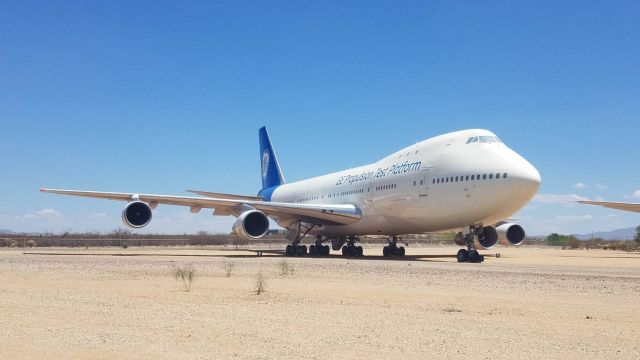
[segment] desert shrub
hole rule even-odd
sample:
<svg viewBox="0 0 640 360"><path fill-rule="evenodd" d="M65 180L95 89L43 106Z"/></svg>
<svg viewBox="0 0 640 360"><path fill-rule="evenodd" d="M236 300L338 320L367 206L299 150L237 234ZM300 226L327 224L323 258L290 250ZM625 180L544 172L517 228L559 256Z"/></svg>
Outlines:
<svg viewBox="0 0 640 360"><path fill-rule="evenodd" d="M224 266L225 276L226 277L228 278L231 277L232 272L235 267L235 264L231 262L225 262Z"/></svg>
<svg viewBox="0 0 640 360"><path fill-rule="evenodd" d="M280 273L281 276L284 276L288 274L293 274L294 272L293 266L292 266L284 259L278 263L278 266Z"/></svg>
<svg viewBox="0 0 640 360"><path fill-rule="evenodd" d="M256 295L259 295L266 291L266 281L263 275L261 269L257 274L255 280L255 282L254 291Z"/></svg>
<svg viewBox="0 0 640 360"><path fill-rule="evenodd" d="M37 245L36 241L35 241L31 239L27 241L26 244L29 248L36 247L37 247Z"/></svg>
<svg viewBox="0 0 640 360"><path fill-rule="evenodd" d="M125 240L120 242L120 246L121 248L126 249L129 247L129 242Z"/></svg>
<svg viewBox="0 0 640 360"><path fill-rule="evenodd" d="M4 242L4 246L11 248L17 247L17 245L18 245L16 241L12 239L5 239Z"/></svg>
<svg viewBox="0 0 640 360"><path fill-rule="evenodd" d="M567 244L571 249L575 249L582 248L584 244L580 240L573 236L569 236L568 238L567 236Z"/></svg>
<svg viewBox="0 0 640 360"><path fill-rule="evenodd" d="M190 291L192 281L195 277L195 271L192 264L189 264L185 266L177 266L173 271L173 276L175 280L181 282L182 285L185 291L188 292Z"/></svg>

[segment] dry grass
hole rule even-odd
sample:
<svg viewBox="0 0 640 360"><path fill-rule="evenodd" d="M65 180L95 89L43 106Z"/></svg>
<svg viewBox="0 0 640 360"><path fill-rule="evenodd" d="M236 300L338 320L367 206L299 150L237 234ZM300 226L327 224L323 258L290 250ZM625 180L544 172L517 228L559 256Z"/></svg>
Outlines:
<svg viewBox="0 0 640 360"><path fill-rule="evenodd" d="M184 291L190 292L192 282L195 277L195 269L193 268L193 264L189 264L185 266L177 266L173 271L173 276L176 281L180 281L183 287Z"/></svg>
<svg viewBox="0 0 640 360"><path fill-rule="evenodd" d="M235 267L235 264L231 262L225 262L224 265L224 269L225 277L229 278L231 275Z"/></svg>
<svg viewBox="0 0 640 360"><path fill-rule="evenodd" d="M283 259L278 263L278 267L280 272L280 275L284 277L288 274L293 275L294 271L294 270L293 266L288 263L287 260Z"/></svg>
<svg viewBox="0 0 640 360"><path fill-rule="evenodd" d="M260 270L257 274L255 280L255 282L254 291L256 295L260 295L264 292L266 291L266 281L262 272L262 270Z"/></svg>

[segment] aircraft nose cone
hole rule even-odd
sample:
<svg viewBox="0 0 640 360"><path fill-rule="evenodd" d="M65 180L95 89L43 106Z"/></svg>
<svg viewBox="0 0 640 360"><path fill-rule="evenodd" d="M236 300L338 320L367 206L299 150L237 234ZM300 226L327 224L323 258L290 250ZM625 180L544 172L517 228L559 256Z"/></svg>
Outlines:
<svg viewBox="0 0 640 360"><path fill-rule="evenodd" d="M536 194L540 187L541 183L541 176L538 170L531 164L526 160L523 157L514 170L514 174L517 179L520 186L524 189L528 190L532 197Z"/></svg>

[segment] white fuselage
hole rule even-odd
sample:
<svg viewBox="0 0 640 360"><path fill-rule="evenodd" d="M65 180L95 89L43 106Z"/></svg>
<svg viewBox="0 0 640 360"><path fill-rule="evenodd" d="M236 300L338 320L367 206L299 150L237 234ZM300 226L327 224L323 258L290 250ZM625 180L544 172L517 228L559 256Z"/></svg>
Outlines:
<svg viewBox="0 0 640 360"><path fill-rule="evenodd" d="M273 191L270 201L312 204L353 204L361 210L362 217L358 222L348 225L333 226L327 225L318 228L315 233L330 235L397 235L452 230L474 225L493 225L508 218L529 202L538 191L541 181L539 172L526 160L497 139L494 134L486 130L465 130L432 138L403 149L372 164L280 186ZM284 219L278 222L283 226L290 227Z"/></svg>

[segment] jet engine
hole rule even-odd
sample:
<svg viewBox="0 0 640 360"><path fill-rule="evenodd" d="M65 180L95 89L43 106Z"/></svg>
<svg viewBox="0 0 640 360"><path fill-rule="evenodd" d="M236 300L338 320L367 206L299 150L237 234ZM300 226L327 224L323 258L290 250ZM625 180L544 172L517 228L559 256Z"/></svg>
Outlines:
<svg viewBox="0 0 640 360"><path fill-rule="evenodd" d="M482 233L477 236L475 240L475 244L477 248L484 249L486 250L491 249L497 245L499 238L496 229L490 226L486 226L488 227L484 227Z"/></svg>
<svg viewBox="0 0 640 360"><path fill-rule="evenodd" d="M267 216L263 212L256 210L249 210L244 212L238 217L233 226L233 231L238 235L244 239L251 240L260 238L267 234L269 227L269 221Z"/></svg>
<svg viewBox="0 0 640 360"><path fill-rule="evenodd" d="M521 245L524 241L526 235L524 229L520 225L513 223L506 223L499 225L496 229L497 233L498 232L500 244L507 246L517 246Z"/></svg>
<svg viewBox="0 0 640 360"><path fill-rule="evenodd" d="M152 214L151 207L147 204L143 202L139 201L134 201L127 204L122 213L122 219L124 223L128 226L132 228L141 228L149 224L152 218Z"/></svg>
<svg viewBox="0 0 640 360"><path fill-rule="evenodd" d="M497 245L499 238L498 234L495 228L488 226L489 227L484 227L482 233L474 238L474 246L479 249L487 250L491 249ZM465 237L463 233L458 233L454 239L454 243L460 246L466 246Z"/></svg>

